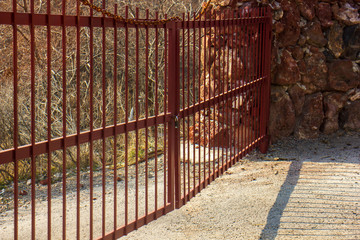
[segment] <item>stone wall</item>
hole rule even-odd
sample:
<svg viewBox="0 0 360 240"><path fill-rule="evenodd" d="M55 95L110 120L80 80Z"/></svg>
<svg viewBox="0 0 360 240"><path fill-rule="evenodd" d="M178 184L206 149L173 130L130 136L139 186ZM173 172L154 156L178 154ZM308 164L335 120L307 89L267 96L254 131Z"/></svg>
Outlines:
<svg viewBox="0 0 360 240"><path fill-rule="evenodd" d="M265 4L270 5L273 10L273 27L272 66L271 73L272 85L269 132L273 142L284 137L294 134L297 138L315 138L322 132L329 134L337 131L341 128L351 131L360 131L360 0L344 0L340 1L328 0L271 0L253 1L231 0L212 0L210 6L206 11L210 14L215 10L227 8L240 8Z"/></svg>

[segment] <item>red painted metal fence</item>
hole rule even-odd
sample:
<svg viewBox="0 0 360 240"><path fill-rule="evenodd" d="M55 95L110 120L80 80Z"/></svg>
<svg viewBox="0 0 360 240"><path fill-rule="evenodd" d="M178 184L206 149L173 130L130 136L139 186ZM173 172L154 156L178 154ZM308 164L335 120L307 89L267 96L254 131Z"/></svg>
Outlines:
<svg viewBox="0 0 360 240"><path fill-rule="evenodd" d="M3 103L1 109L0 171L3 190L0 226L1 238L10 239L60 239L117 238L183 205L246 154L258 146L264 152L268 146L267 127L269 113L271 18L270 8L251 8L214 13L211 17L206 14L196 21L194 14L183 15L183 20L147 26L121 22L100 15L74 1L62 2L52 8L49 1L38 6L31 0L29 6L3 3L0 14L1 49L0 54L3 64L0 70L0 98ZM160 19L158 14L131 12L127 6L118 10L115 4L112 12L129 18L132 13L136 19Z"/></svg>

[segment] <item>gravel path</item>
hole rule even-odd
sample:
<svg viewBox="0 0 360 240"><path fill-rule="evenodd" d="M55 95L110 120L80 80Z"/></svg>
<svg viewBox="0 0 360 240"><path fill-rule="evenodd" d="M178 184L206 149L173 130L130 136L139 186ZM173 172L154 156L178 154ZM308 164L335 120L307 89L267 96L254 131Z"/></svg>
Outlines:
<svg viewBox="0 0 360 240"><path fill-rule="evenodd" d="M317 140L297 140L293 138L285 139L271 146L267 154L261 154L256 151L249 155L216 180L184 206L124 237L121 239L180 239L287 239L360 239L360 133L339 133L328 136L323 135ZM47 215L46 186L37 185L38 196L36 205L37 239L46 239ZM11 187L4 193L0 193L3 203L0 210L0 239L13 239L11 199L5 198L6 194L11 194ZM62 200L60 182L52 185L53 193L52 207L53 211L53 239L61 239ZM74 227L76 213L76 193L73 188L75 177L68 175L67 213L68 239L75 239ZM101 172L95 172L94 181L94 235L101 236L101 201L102 195ZM85 172L81 179L84 184L81 194L81 207L82 239L88 239L89 205L88 178ZM21 197L20 207L20 239L30 239L30 216L29 194ZM113 203L112 199L111 171L109 171L109 183L105 189L107 205L106 218L107 232L111 230L113 215L112 209ZM160 184L163 178L161 157L158 159L158 179ZM124 180L118 179L118 195L123 196ZM130 169L129 189L134 185L134 180L131 176L135 169ZM149 187L149 204L154 202L152 192L155 188ZM142 184L145 179L141 164L139 180ZM148 176L149 186L153 186L155 176ZM144 187L139 187L140 199L144 196ZM143 202L140 202L139 215L144 213ZM160 202L164 193L160 187L158 191ZM118 225L123 224L123 215L119 214ZM124 203L119 199L118 208L122 209ZM134 215L134 208L129 208L129 215ZM131 190L129 194L130 199L134 200L134 194ZM149 168L154 168L153 162L149 162ZM26 182L20 188L27 190ZM123 174L120 169L119 176Z"/></svg>
<svg viewBox="0 0 360 240"><path fill-rule="evenodd" d="M239 163L201 192L186 205L145 226L123 238L128 240L133 239L187 239L191 240L200 239L310 239L360 239L360 133L347 133L340 132L329 136L322 136L316 140L297 140L293 138L289 138L275 144L270 148L268 154L262 154L255 152Z"/></svg>

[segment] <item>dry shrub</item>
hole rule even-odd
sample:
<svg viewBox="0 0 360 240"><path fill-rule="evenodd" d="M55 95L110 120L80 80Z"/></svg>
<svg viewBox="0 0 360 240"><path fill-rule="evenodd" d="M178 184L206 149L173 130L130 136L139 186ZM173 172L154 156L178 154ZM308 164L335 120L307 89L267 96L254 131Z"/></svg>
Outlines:
<svg viewBox="0 0 360 240"><path fill-rule="evenodd" d="M60 27L51 27L51 56L50 69L48 65L49 49L47 48L48 30L47 26L36 26L34 38L35 46L33 57L30 52L31 35L29 26L18 26L16 30L18 39L17 46L18 77L17 82L18 126L17 144L21 146L30 144L33 138L38 142L61 137L65 134L77 134L77 123L81 132L88 131L90 127L90 100L92 100L93 120L92 125L94 129L114 124L115 108L117 109L117 123L124 123L126 114L130 117L136 106L136 78L135 29L129 31L128 108L125 103L125 30L118 28L117 56L118 65L114 66L114 30L106 28L104 40L102 29L96 27L93 32L94 43L93 59L90 59L90 28L80 28L80 56L77 55L76 34L76 27L67 27L65 31ZM12 26L0 26L0 56L3 62L0 67L0 151L14 148L14 103L13 30ZM167 90L164 86L164 33L159 29L158 63L159 75L155 85L155 29L150 29L149 34L149 71L146 77L145 67L139 67L139 89L138 118L155 115L155 105L159 107L159 113L164 112L164 94ZM63 160L65 154L67 169L74 169L78 160L82 169L88 168L91 154L93 154L94 168L101 168L104 161L107 166L113 164L114 147L117 153L119 166L123 166L125 157L124 133L117 137L117 145L114 146L114 137L93 142L93 153L90 153L90 143L83 144L79 147L68 147L65 152L58 150L51 153L51 174L62 172ZM124 15L124 5L130 5L130 17L134 17L136 7L140 8L141 17L145 16L145 8L150 7L150 19L155 17L155 11L159 12L160 16L182 16L183 12L199 11L201 0L189 0L125 1L116 1L119 7L119 14ZM155 151L155 130L152 126L148 132L148 144L146 149L145 129L140 130L138 137L138 160L144 159L146 150L150 154ZM37 179L45 178L48 170L48 153L35 157ZM14 176L14 163L0 165L0 186L11 182ZM130 164L136 162L136 132L130 132L128 138L128 160ZM27 180L31 174L31 159L21 159L19 163L19 180ZM145 66L145 29L140 29L139 57L141 66ZM158 152L164 151L163 126L158 129ZM51 13L61 14L61 0L51 1ZM46 13L46 1L40 1L35 4L35 13ZM76 1L67 1L66 14L76 14ZM29 12L28 1L18 1L18 12ZM12 11L12 1L0 1L1 10ZM114 1L107 1L106 9L113 11ZM88 8L81 5L81 14L89 15ZM93 82L90 84L90 64L93 64ZM148 76L148 98L145 97L145 84ZM32 119L35 124L35 136L31 135ZM66 36L66 53L63 47L63 36L64 32ZM107 46L104 54L101 46L104 41ZM103 141L105 141L105 159L103 160ZM31 73L31 64L34 60L34 74ZM77 105L80 106L80 118L78 118ZM62 61L65 53L66 69ZM35 118L31 119L31 112L35 111ZM96 5L101 5L102 1L94 1ZM117 76L113 75L115 66L117 69ZM105 67L102 63L103 55L105 56ZM32 98L36 108L31 107ZM116 92L118 101L113 101ZM64 98L64 85L66 89L66 98ZM47 97L50 88L51 99ZM80 96L76 95L79 86ZM115 89L114 77L118 88ZM81 78L77 79L77 70ZM158 90L158 99L154 92ZM50 112L50 125L48 122ZM102 74L104 68L105 75Z"/></svg>

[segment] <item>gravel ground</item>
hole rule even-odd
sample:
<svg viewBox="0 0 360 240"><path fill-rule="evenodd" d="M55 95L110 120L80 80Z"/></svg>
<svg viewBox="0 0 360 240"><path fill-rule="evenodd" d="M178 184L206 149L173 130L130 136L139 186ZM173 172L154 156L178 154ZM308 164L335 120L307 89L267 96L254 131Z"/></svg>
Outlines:
<svg viewBox="0 0 360 240"><path fill-rule="evenodd" d="M332 135L323 135L317 140L297 140L293 138L285 139L271 146L268 153L264 154L254 151L216 180L184 206L129 234L121 239L190 239L340 239L360 239L360 133L349 133L339 132ZM0 239L13 239L11 188L0 194L3 203L0 209ZM37 239L44 239L47 235L47 215L46 186L37 185L36 220ZM62 204L61 182L53 184L52 219L53 224L52 235L53 239L61 239ZM75 177L70 174L68 178L67 211L67 239L75 239L74 231L76 202ZM30 192L25 182L19 187L29 194L20 197L20 239L30 239ZM101 236L102 178L101 172L94 172L94 236ZM81 206L81 239L88 239L89 206L88 173L82 175ZM109 169L107 178L106 197L106 218L107 232L111 230L113 216L112 209L113 205L112 173ZM145 178L143 162L139 168L140 200L144 195L144 184ZM159 156L157 176L160 186L164 178L162 160ZM134 166L129 168L129 189L134 188ZM118 195L124 196L124 180L118 179ZM149 203L154 202L153 195L154 187L149 187ZM154 186L154 173L148 179L149 186ZM158 188L160 207L164 192ZM144 213L143 202L140 202L139 215ZM118 225L122 225L123 215L119 214ZM134 207L129 207L129 215L134 215ZM118 208L122 209L124 203L119 199ZM149 162L149 169L154 168L154 161ZM134 191L129 191L131 201L134 197ZM120 169L119 176L125 174Z"/></svg>
<svg viewBox="0 0 360 240"><path fill-rule="evenodd" d="M253 153L232 168L224 175L216 180L188 203L188 204L145 226L123 238L128 240L133 239L187 239L191 240L200 239L294 239L360 239L360 133L349 133L340 132L327 136L323 135L317 140L297 140L293 138L285 139L271 146L267 154Z"/></svg>

